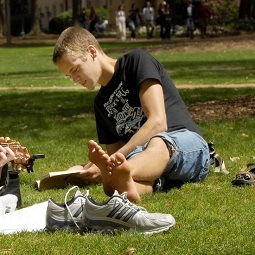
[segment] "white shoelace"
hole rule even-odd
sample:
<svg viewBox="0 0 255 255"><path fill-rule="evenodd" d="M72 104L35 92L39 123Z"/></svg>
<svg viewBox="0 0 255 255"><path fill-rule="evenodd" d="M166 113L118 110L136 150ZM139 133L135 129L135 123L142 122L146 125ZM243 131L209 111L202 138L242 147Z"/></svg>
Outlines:
<svg viewBox="0 0 255 255"><path fill-rule="evenodd" d="M67 199L70 192L75 189L79 190L79 187L78 186L74 186L68 190L65 196L65 198L64 202L69 214L71 217L77 228L80 229L80 228L73 216L68 204L67 203ZM89 191L87 189L85 196L85 197L87 196Z"/></svg>

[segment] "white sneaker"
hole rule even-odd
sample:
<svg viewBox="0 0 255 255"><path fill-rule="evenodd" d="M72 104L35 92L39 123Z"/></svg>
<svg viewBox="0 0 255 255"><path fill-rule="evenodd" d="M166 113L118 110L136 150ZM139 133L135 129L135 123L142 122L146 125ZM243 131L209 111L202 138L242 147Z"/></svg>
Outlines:
<svg viewBox="0 0 255 255"><path fill-rule="evenodd" d="M149 213L142 207L137 206L131 203L127 198L127 194L126 192L120 195L116 190L114 193L106 203L102 204L97 203L92 197L87 194L85 200L85 204L84 209L82 215L82 222L83 228L91 229L93 231L102 231L111 232L115 230L134 230L146 234L151 234L166 231L176 223L174 217L170 214L153 213Z"/></svg>
<svg viewBox="0 0 255 255"><path fill-rule="evenodd" d="M48 200L48 204L46 216L46 230L52 231L59 230L67 229L70 230L79 230L81 225L81 218L84 205L85 201L85 197L79 190L77 186L74 186L67 192L65 198L65 202L60 204L60 203L55 202L52 198ZM67 201L67 197L71 190L73 190L74 189L78 189L73 197L70 201Z"/></svg>

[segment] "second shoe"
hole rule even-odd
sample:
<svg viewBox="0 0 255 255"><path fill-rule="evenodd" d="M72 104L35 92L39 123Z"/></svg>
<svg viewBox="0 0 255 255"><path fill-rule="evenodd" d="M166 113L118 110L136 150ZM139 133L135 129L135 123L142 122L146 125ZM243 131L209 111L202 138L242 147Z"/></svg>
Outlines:
<svg viewBox="0 0 255 255"><path fill-rule="evenodd" d="M48 205L46 215L46 227L45 229L50 231L61 230L79 231L80 230L81 222L81 218L85 202L85 199L86 195L83 195L78 189L71 200L66 202L67 198L67 197L71 190L79 188L76 186L74 186L67 192L65 198L65 202L63 203L59 203L55 202L52 198L48 200Z"/></svg>

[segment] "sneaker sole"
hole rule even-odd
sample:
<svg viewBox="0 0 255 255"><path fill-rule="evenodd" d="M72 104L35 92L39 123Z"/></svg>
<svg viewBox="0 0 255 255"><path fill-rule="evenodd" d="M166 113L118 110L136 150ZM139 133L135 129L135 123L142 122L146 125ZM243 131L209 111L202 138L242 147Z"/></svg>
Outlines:
<svg viewBox="0 0 255 255"><path fill-rule="evenodd" d="M232 184L237 186L248 185L255 185L255 180L246 180L240 179L236 179L232 181Z"/></svg>
<svg viewBox="0 0 255 255"><path fill-rule="evenodd" d="M175 223L174 217L172 224L160 228L148 230L144 230L137 229L132 226L128 224L126 225L116 221L108 219L107 221L105 220L92 219L86 216L85 217L83 221L83 224L82 228L86 228L90 230L92 232L114 233L114 232L123 230L126 231L131 231L129 232L135 231L144 234L148 234L148 235L156 233L164 232L168 230L175 225L176 221Z"/></svg>
<svg viewBox="0 0 255 255"><path fill-rule="evenodd" d="M50 231L64 230L68 230L72 232L76 231L80 231L74 223L73 221L58 221L54 219L51 217L47 217L46 221L46 225L45 230ZM82 227L80 222L76 222L80 228Z"/></svg>

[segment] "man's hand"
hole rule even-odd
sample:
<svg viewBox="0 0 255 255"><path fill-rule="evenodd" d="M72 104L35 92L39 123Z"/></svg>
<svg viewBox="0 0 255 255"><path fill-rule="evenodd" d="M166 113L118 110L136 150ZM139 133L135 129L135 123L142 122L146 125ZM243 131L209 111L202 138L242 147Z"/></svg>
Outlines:
<svg viewBox="0 0 255 255"><path fill-rule="evenodd" d="M81 165L74 166L68 169L69 170L85 170L80 173L74 174L70 177L73 181L77 180L78 183L90 184L93 183L100 183L102 182L102 178L101 173L98 167L92 163L91 162L83 166Z"/></svg>
<svg viewBox="0 0 255 255"><path fill-rule="evenodd" d="M14 160L15 156L13 152L10 148L6 147L5 148L0 145L0 166L1 168L7 163L13 160Z"/></svg>

